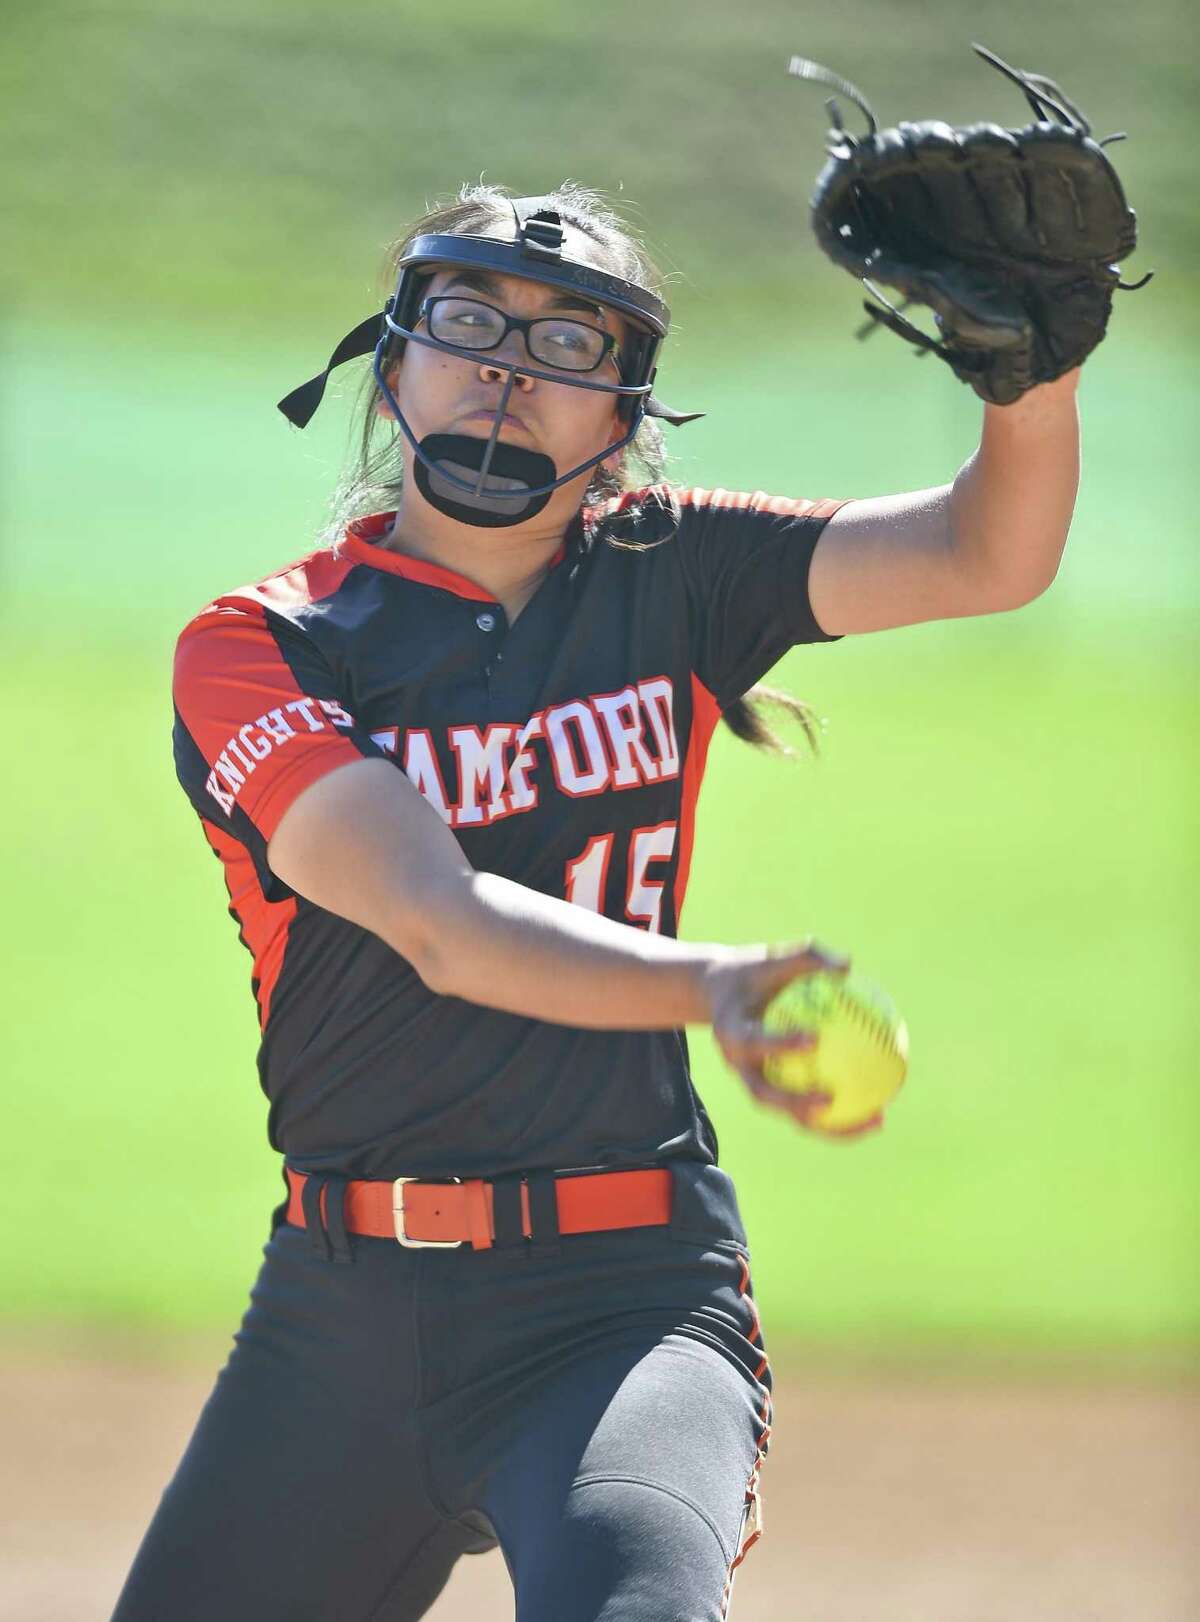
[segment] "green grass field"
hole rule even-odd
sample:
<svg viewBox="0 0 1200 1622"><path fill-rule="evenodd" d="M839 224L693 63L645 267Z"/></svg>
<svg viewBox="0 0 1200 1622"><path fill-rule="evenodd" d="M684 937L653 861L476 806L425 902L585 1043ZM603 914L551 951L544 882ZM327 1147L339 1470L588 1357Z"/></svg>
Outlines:
<svg viewBox="0 0 1200 1622"><path fill-rule="evenodd" d="M920 7L912 0L855 0L815 15L780 0L729 7L464 0L452 14L367 0L152 0L135 10L101 1L14 11L0 81L0 150L13 246L0 277L0 631L9 660L5 716L6 1122L0 1320L156 1329L233 1327L280 1187L254 1068L256 1017L219 870L171 773L169 675L177 629L208 599L310 549L347 446L349 377L305 434L289 433L273 406L373 307L382 248L427 203L478 177L533 193L569 177L607 192L663 264L675 321L658 383L670 404L710 415L673 436L676 480L812 496L875 495L947 483L977 442L981 407L944 369L883 333L858 345L859 290L820 258L805 218L829 123L821 95L786 78L792 52L816 57L863 87L884 126L902 118L1025 122L1024 99L971 54L972 39L1061 82L1103 135L1128 130L1113 155L1140 224L1127 278L1158 270L1150 289L1126 298L1083 376L1084 476L1072 538L1055 587L1021 613L855 638L789 655L779 676L829 720L821 763L772 761L720 736L705 787L684 933L699 939L825 938L892 990L912 1029L912 1077L880 1137L830 1146L755 1106L694 1032L696 1074L742 1194L767 1338L894 1353L1148 1360L1177 1355L1200 1340L1197 1045L1197 444L1198 285L1187 142L1194 94L1182 0L1143 0L1134 18L1078 0Z"/></svg>
<svg viewBox="0 0 1200 1622"><path fill-rule="evenodd" d="M906 630L793 652L777 675L829 719L821 762L769 760L723 735L712 756L683 931L691 937L750 941L817 933L892 990L912 1029L912 1075L882 1134L861 1144L822 1144L754 1105L695 1032L696 1074L740 1189L768 1337L894 1348L1149 1355L1194 1343L1200 1328L1194 1060L1196 680L1192 506L1196 400L1186 353L1126 312L1084 377L1085 477L1068 557L1052 592L1018 614ZM44 1318L114 1325L233 1327L281 1184L264 1138L248 960L225 913L221 875L171 774L169 661L176 630L209 596L306 550L333 480L346 423L335 408L311 441L285 431L272 401L315 367L339 332L313 332L280 349L185 344L164 332L66 331L31 324L11 336L4 411L8 789L1 823L9 877L7 1161L0 1200L26 1238L5 1250L1 1312L12 1322ZM853 289L781 313L795 338L759 357L734 319L723 344L698 341L715 312L695 308L664 380L667 399L712 415L678 437L677 479L811 495L876 494L948 481L975 442L980 409L965 389L888 338L853 346Z"/></svg>

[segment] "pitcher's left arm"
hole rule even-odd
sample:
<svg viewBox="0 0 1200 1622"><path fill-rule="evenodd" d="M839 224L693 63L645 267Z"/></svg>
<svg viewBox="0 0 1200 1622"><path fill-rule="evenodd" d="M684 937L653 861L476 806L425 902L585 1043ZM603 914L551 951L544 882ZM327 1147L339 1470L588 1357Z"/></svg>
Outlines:
<svg viewBox="0 0 1200 1622"><path fill-rule="evenodd" d="M1053 382L1034 387L1010 406L985 404L981 443L949 485L904 494L851 501L839 509L824 527L812 559L809 586L812 611L828 635L862 633L933 620L994 613L1021 607L1043 593L1054 580L1066 542L1080 477L1080 431L1076 396L1079 367Z"/></svg>

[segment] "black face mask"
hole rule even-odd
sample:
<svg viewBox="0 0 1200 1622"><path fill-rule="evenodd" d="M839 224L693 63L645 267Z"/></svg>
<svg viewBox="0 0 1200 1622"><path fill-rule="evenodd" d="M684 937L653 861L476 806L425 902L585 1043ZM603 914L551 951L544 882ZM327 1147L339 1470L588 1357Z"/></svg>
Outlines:
<svg viewBox="0 0 1200 1622"><path fill-rule="evenodd" d="M667 307L646 289L562 256L563 232L559 213L542 198L512 200L517 230L513 240L447 235L419 237L401 261L399 286L382 313L360 324L336 348L325 371L281 400L278 407L296 426L303 427L319 406L330 371L345 361L372 352L375 381L414 453L414 477L423 497L438 510L461 522L482 527L502 527L522 523L543 510L552 492L629 444L647 414L678 425L704 415L675 413L652 396L657 351L670 323ZM420 296L432 269L450 265L519 275L546 285L576 289L626 316L632 335L619 384L601 383L528 364L517 365L492 358L489 353L448 344L414 330ZM434 433L418 442L386 382L385 365L410 341L509 372L488 437ZM560 476L551 457L500 440L503 417L518 374L620 397L620 414L630 424L624 437Z"/></svg>
<svg viewBox="0 0 1200 1622"><path fill-rule="evenodd" d="M552 458L527 449L456 434L430 434L415 447L414 478L423 497L438 510L463 523L484 527L503 527L519 523L541 512L559 482Z"/></svg>

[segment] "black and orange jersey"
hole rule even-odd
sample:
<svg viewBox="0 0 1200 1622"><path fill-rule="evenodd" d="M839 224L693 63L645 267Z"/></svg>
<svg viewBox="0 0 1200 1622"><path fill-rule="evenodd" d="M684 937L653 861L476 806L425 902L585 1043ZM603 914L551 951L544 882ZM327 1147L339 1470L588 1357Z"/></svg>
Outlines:
<svg viewBox="0 0 1200 1622"><path fill-rule="evenodd" d="M267 845L287 806L319 775L364 756L394 760L452 830L471 864L641 928L675 934L689 874L696 802L709 741L723 707L744 693L796 642L830 641L809 607L808 569L819 534L840 503L656 486L581 512L536 594L510 626L500 604L465 577L382 548L394 513L354 523L339 543L213 602L182 631L175 660L175 758L179 777L225 870L231 910L251 955L261 1029L258 1072L270 1104L269 1138L296 1166L360 1177L501 1175L509 1171L640 1164L676 1156L716 1161L717 1137L691 1082L685 1033L575 1029L434 994L382 939L294 894L269 870Z"/></svg>

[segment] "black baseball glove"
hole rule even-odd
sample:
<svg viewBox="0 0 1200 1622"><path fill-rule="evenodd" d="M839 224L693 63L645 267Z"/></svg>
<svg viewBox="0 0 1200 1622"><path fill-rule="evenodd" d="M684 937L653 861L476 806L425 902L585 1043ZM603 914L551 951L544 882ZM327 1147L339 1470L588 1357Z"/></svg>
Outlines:
<svg viewBox="0 0 1200 1622"><path fill-rule="evenodd" d="M823 252L865 284L881 303L863 302L870 319L860 338L882 323L924 351L937 354L986 401L1006 406L1037 384L1052 381L1080 364L1104 337L1115 290L1145 286L1153 271L1134 284L1121 282L1116 264L1135 250L1137 221L1103 147L1124 137L1121 133L1093 141L1088 122L1051 79L1012 68L978 44L977 54L1020 86L1037 120L1015 130L984 122L958 128L932 119L881 131L861 92L817 64L794 56L788 72L829 86L858 104L871 126L865 138L847 132L833 97L826 102L834 126L810 208L813 227ZM901 291L904 302L930 306L941 341L921 331L878 291L877 282Z"/></svg>

